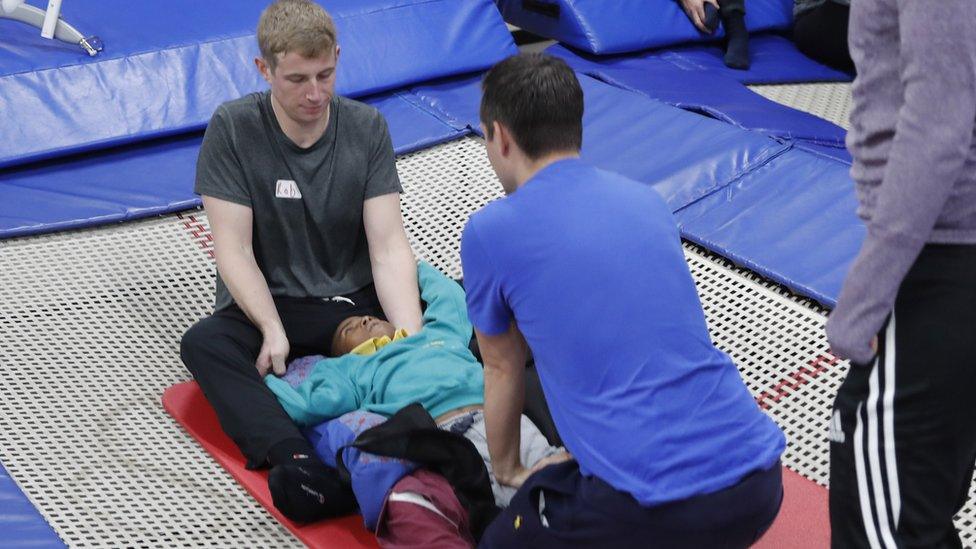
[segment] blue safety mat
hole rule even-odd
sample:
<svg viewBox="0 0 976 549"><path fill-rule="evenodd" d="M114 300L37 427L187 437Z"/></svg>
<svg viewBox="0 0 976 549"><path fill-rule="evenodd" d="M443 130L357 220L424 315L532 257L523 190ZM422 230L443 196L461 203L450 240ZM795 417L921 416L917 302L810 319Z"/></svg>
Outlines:
<svg viewBox="0 0 976 549"><path fill-rule="evenodd" d="M636 55L637 58L658 57L687 70L702 71L715 75L721 75L748 85L763 84L824 82L845 82L853 80L851 75L826 66L807 57L799 51L793 42L782 36L775 34L751 35L749 45L752 66L747 70L738 70L729 68L724 65L722 48L715 44L700 44L672 47L665 50L659 50Z"/></svg>
<svg viewBox="0 0 976 549"><path fill-rule="evenodd" d="M696 44L617 55L593 55L557 45L550 48L549 52L567 59L575 57L582 66L603 68L640 70L644 69L657 70L672 66L688 71L715 77L722 77L748 85L826 82L846 82L852 80L852 76L821 64L803 55L790 40L775 34L761 34L750 37L750 52L752 63L749 70L735 70L724 66L723 51L718 45Z"/></svg>
<svg viewBox="0 0 976 549"><path fill-rule="evenodd" d="M268 0L172 0L134 3L128 0L73 0L64 4L63 17L85 34L98 34L105 43L105 51L91 59L76 46L41 39L37 28L0 18L0 105L4 105L5 123L0 126L0 167L203 128L218 104L267 86L251 62L258 53L254 32L260 12ZM418 81L484 69L517 50L491 0L321 0L336 20L342 52L339 65L338 92L353 97L399 88Z"/></svg>
<svg viewBox="0 0 976 549"><path fill-rule="evenodd" d="M703 197L758 168L785 150L787 146L759 134L750 132L609 86L582 75L580 79L586 97L582 157L593 164L654 186L674 211Z"/></svg>
<svg viewBox="0 0 976 549"><path fill-rule="evenodd" d="M630 52L690 42L713 41L723 36L722 28L713 36L698 32L675 0L496 0L505 20L520 28L591 53L602 54ZM749 0L746 4L746 25L753 32L776 29L785 30L792 25L793 0Z"/></svg>
<svg viewBox="0 0 976 549"><path fill-rule="evenodd" d="M678 211L676 215L684 237L790 288L795 292L812 298L829 307L834 306L848 268L859 250L865 234L864 225L856 215L857 202L847 164L801 150L790 150L731 184Z"/></svg>
<svg viewBox="0 0 976 549"><path fill-rule="evenodd" d="M805 143L791 144L670 106L630 91L580 75L585 98L583 159L656 187L675 213L685 237L828 306L834 303L847 268L859 248L865 229L855 214L854 185L848 174L849 165L834 158L838 149ZM429 106L447 112L455 123L477 129L480 89L477 77L453 86L437 85L416 86L411 90Z"/></svg>
<svg viewBox="0 0 976 549"><path fill-rule="evenodd" d="M618 87L634 91L680 108L700 113L748 129L781 139L798 140L827 147L844 148L845 130L835 124L815 116L772 101L754 92L740 83L725 76L705 71L682 69L660 56L638 57L617 57L603 58L578 54L557 44L546 51L564 59L576 70Z"/></svg>
<svg viewBox="0 0 976 549"><path fill-rule="evenodd" d="M805 150L811 153L830 158L850 166L853 162L852 157L846 147L839 147L831 145L820 145L815 143L801 142L796 143L797 148Z"/></svg>
<svg viewBox="0 0 976 549"><path fill-rule="evenodd" d="M587 76L579 75L585 98L583 158L602 168L618 172L639 181L654 185L674 210L680 209L762 165L786 150L789 146L753 132L748 132L709 118L681 110L643 96L605 84ZM478 107L480 99L480 81L475 77L450 88L435 85L415 87L411 90L432 107L450 113L451 117L473 129L478 127Z"/></svg>
<svg viewBox="0 0 976 549"><path fill-rule="evenodd" d="M192 192L197 156L203 132L183 134L6 169L0 172L0 239L124 221L197 207L201 200ZM395 149L400 154L424 148L465 135L469 131L462 126L452 126L437 112L422 108L422 102L408 92L395 92L370 97L363 100L379 109L387 119Z"/></svg>
<svg viewBox="0 0 976 549"><path fill-rule="evenodd" d="M22 548L64 548L65 546L57 535L22 492L0 464L0 533L0 546Z"/></svg>

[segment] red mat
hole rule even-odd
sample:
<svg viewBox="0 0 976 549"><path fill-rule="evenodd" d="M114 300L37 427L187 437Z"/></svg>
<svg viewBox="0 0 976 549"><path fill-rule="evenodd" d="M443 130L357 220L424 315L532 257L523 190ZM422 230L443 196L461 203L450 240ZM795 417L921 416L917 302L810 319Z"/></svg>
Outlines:
<svg viewBox="0 0 976 549"><path fill-rule="evenodd" d="M827 489L784 467L783 471L784 493L784 501L777 517L772 526L758 543L752 546L756 549L825 549L830 547L830 532L828 508L828 493Z"/></svg>
<svg viewBox="0 0 976 549"><path fill-rule="evenodd" d="M267 471L250 471L244 468L245 460L238 448L221 430L216 415L195 382L186 382L172 386L163 393L162 402L165 409L206 450L259 502L300 540L309 548L378 548L375 536L365 529L359 515L304 525L288 520L274 508L267 484Z"/></svg>
<svg viewBox="0 0 976 549"><path fill-rule="evenodd" d="M215 414L195 382L186 382L175 385L164 392L162 402L167 412L275 517L310 548L378 548L375 537L364 528L361 517L353 516L301 526L285 518L274 509L267 485L267 471L246 471L242 454L220 428ZM758 549L821 549L830 547L830 535L826 489L784 467L783 474L785 496L781 511L772 527L754 547Z"/></svg>

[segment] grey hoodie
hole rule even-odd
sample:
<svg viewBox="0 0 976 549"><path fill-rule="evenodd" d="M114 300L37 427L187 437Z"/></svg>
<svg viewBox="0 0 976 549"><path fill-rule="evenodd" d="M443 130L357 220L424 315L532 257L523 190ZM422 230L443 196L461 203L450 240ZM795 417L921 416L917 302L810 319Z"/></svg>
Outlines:
<svg viewBox="0 0 976 549"><path fill-rule="evenodd" d="M855 181L860 205L858 213L867 225L867 237L846 278L838 303L827 324L827 336L836 354L859 363L869 362L874 354L868 345L892 310L900 284L926 243L976 244L976 0L858 0L851 5L849 45L858 72L853 87L853 106L847 144L854 158L851 174Z"/></svg>

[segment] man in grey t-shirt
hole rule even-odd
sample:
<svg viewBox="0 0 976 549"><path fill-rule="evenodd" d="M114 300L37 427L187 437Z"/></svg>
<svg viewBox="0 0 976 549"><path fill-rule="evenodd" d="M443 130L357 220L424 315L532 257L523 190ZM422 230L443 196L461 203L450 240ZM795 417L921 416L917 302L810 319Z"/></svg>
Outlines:
<svg viewBox="0 0 976 549"><path fill-rule="evenodd" d="M323 8L308 0L278 0L265 10L257 27L261 57L254 61L271 88L219 106L202 141L195 190L202 196L213 233L218 274L215 312L189 329L181 341L181 356L217 413L222 427L241 449L251 468L272 465L268 482L275 505L292 520L306 521L347 512L356 506L350 490L319 458L264 384L263 375L284 373L288 357L330 353L331 336L340 321L350 316L370 315L383 317L412 333L421 327L415 260L403 229L393 149L385 121L375 108L335 95L335 71L339 53L334 24Z"/></svg>

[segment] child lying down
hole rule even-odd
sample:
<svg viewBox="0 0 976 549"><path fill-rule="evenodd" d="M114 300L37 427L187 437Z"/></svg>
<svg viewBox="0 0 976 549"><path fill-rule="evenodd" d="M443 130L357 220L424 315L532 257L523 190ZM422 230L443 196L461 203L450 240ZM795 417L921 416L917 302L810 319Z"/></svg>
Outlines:
<svg viewBox="0 0 976 549"><path fill-rule="evenodd" d="M370 316L350 317L341 323L334 334L332 345L334 357L310 357L293 361L282 378L269 375L264 379L291 418L299 425L313 426L355 410L365 410L389 417L411 403L419 402L435 420L440 428L460 434L471 440L484 460L489 473L496 504L506 506L517 489L498 484L491 472L482 406L484 383L483 368L468 348L472 327L467 317L464 292L459 285L428 264L422 262L417 266L422 298L427 304L422 331L410 336L385 321ZM523 415L521 419L520 455L523 465L530 469L571 458L564 449L552 446L530 419Z"/></svg>

